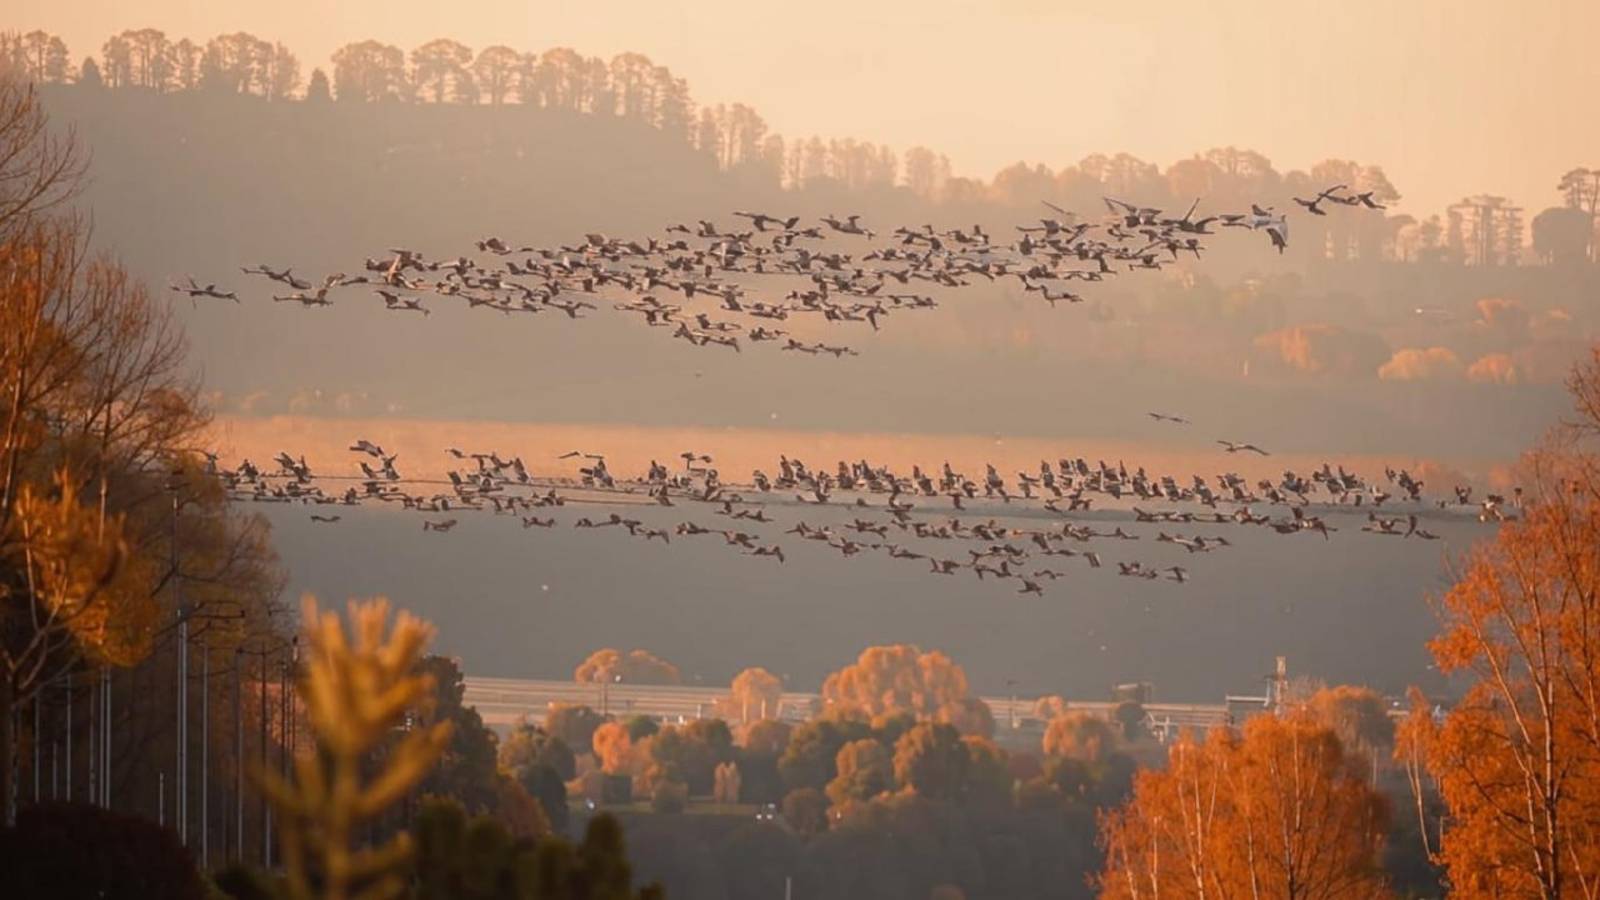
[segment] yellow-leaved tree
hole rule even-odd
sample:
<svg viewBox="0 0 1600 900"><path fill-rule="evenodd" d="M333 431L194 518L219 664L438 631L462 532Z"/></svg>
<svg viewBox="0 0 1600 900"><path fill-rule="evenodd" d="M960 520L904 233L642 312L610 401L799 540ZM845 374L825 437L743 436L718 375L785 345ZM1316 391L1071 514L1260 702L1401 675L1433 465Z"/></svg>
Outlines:
<svg viewBox="0 0 1600 900"><path fill-rule="evenodd" d="M128 666L142 657L153 633L158 608L150 585L154 578L147 560L128 553L121 516L107 517L80 502L75 479L63 469L55 478L53 491L40 491L30 484L21 487L11 522L20 535L20 553L33 594L38 602L40 622L32 633L40 648L24 655L40 667L60 650L54 644L74 643L80 653L92 662Z"/></svg>
<svg viewBox="0 0 1600 900"><path fill-rule="evenodd" d="M1302 711L1285 716L1261 715L1249 720L1241 734L1217 728L1201 741L1186 731L1171 747L1167 768L1142 770L1136 778L1133 795L1123 808L1104 816L1100 836L1108 858L1100 882L1104 898L1272 897L1287 900L1367 900L1389 896L1379 856L1388 822L1386 800L1364 780L1361 766L1347 759L1336 733Z"/></svg>
<svg viewBox="0 0 1600 900"><path fill-rule="evenodd" d="M319 612L315 599L307 595L303 603L308 659L297 688L306 706L317 749L297 756L292 782L266 769L258 773L264 792L280 817L287 889L294 898L336 900L397 897L404 891L403 869L412 851L409 835L402 833L381 847L358 847L359 826L373 820L420 781L443 753L452 731L449 721L410 731L395 745L376 774L367 775L368 758L434 690L429 677L415 673L433 628L409 613L401 612L390 629L389 603L383 599L348 604L351 632L348 636L337 614Z"/></svg>
<svg viewBox="0 0 1600 900"><path fill-rule="evenodd" d="M1436 723L1427 703L1416 699L1396 750L1411 781L1422 833L1442 832L1431 849L1446 868L1454 897L1591 897L1600 894L1600 447L1600 348L1569 380L1579 417L1553 433L1523 461L1523 511L1465 558L1458 580L1438 604L1444 630L1430 645L1440 670L1455 674L1468 684L1465 695ZM1443 827L1430 828L1423 796L1430 781L1445 805Z"/></svg>

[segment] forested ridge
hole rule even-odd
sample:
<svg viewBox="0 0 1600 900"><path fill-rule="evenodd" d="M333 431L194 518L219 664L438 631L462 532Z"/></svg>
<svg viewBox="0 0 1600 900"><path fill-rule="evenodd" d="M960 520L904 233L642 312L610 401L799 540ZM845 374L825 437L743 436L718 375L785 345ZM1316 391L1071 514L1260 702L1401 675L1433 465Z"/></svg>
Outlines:
<svg viewBox="0 0 1600 900"><path fill-rule="evenodd" d="M195 92L246 97L269 103L337 104L340 108L402 104L533 110L617 120L657 132L658 141L625 131L668 161L685 147L747 191L758 188L815 191L832 199L863 193L902 192L959 219L980 215L989 207L1034 209L1042 199L1093 215L1107 193L1169 208L1199 197L1216 209L1264 199L1290 206L1292 195L1310 195L1329 183L1351 184L1392 206L1402 200L1402 186L1392 185L1379 161L1324 160L1305 171L1279 171L1262 152L1234 147L1210 148L1164 166L1123 153L1095 153L1062 167L1019 162L987 178L955 175L946 156L924 146L896 150L868 139L782 135L771 131L760 112L742 103L697 104L685 79L643 54L626 52L607 60L563 46L532 52L500 45L474 49L444 37L408 50L371 40L346 44L309 73L289 47L241 31L198 42L145 27L110 36L97 52L76 59L61 39L41 31L4 37L0 54L38 83L156 94ZM1462 200L1443 211L1317 222L1318 231L1295 243L1301 261L1387 260L1489 266L1592 261L1600 172L1577 167L1551 176L1558 203L1533 214L1512 199L1463 190Z"/></svg>

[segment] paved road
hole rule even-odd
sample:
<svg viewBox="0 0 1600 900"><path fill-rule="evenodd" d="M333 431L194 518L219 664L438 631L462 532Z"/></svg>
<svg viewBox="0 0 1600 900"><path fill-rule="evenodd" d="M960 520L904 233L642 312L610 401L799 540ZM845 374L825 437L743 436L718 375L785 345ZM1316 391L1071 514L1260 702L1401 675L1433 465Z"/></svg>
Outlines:
<svg viewBox="0 0 1600 900"><path fill-rule="evenodd" d="M714 715L717 700L728 695L725 688L620 684L605 686L567 681L544 681L470 676L465 679L465 704L476 707L487 725L508 728L522 718L541 723L551 703L580 703L615 714L641 714L668 720L686 720ZM1223 722L1229 713L1226 704L1152 704L1145 706L1154 723L1204 728ZM1013 712L1020 725L1033 728L1041 725L1033 714L1034 699L1020 697L1014 702L1008 697L984 697L998 723L1010 722ZM779 709L768 713L790 721L809 719L822 701L818 693L783 693ZM1102 701L1069 701L1070 708L1108 716L1114 704ZM748 717L757 719L763 712L752 708Z"/></svg>

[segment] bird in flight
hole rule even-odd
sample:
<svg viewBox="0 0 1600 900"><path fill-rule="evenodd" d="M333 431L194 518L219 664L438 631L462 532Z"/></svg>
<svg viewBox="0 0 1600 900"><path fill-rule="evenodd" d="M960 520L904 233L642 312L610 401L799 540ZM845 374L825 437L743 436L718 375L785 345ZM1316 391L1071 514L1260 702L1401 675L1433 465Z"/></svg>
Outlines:
<svg viewBox="0 0 1600 900"><path fill-rule="evenodd" d="M1226 440L1218 440L1217 443L1223 446L1228 453L1235 453L1244 451L1253 452L1263 456L1271 455L1268 452L1252 443L1238 443Z"/></svg>
<svg viewBox="0 0 1600 900"><path fill-rule="evenodd" d="M222 291L213 283L209 283L203 286L199 285L193 276L186 276L187 286L173 284L169 285L170 291L187 294L192 299L199 297L208 297L231 300L236 303L240 302L236 293L231 291Z"/></svg>

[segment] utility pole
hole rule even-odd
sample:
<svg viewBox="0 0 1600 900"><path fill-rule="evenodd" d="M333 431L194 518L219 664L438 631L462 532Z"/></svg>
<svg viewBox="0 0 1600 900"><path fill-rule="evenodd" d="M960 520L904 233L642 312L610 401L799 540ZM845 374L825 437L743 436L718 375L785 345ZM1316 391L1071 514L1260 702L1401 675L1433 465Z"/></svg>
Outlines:
<svg viewBox="0 0 1600 900"><path fill-rule="evenodd" d="M182 597L182 582L178 552L180 505L179 487L175 479L170 485L173 494L170 557L177 620L176 739L174 824L179 833L181 843L187 847L186 808L187 734L187 677L188 619Z"/></svg>
<svg viewBox="0 0 1600 900"><path fill-rule="evenodd" d="M72 704L73 683L70 671L66 676L65 760L65 798L68 803L72 802L73 796L72 782L73 766L73 754L72 727L73 723Z"/></svg>
<svg viewBox="0 0 1600 900"><path fill-rule="evenodd" d="M106 667L102 673L103 690L101 703L103 720L101 761L102 773L102 804L108 810L112 808L111 780L112 773L111 760L113 750L112 731L112 699L113 681L110 668Z"/></svg>
<svg viewBox="0 0 1600 900"><path fill-rule="evenodd" d="M264 651L261 658L260 677L260 770L265 771L268 764L268 742L269 736L268 721L270 713L267 688L268 672L267 652ZM272 824L270 807L264 796L260 799L261 823L261 832L263 843L262 863L264 867L271 868L271 836Z"/></svg>
<svg viewBox="0 0 1600 900"><path fill-rule="evenodd" d="M289 665L287 660L282 660L280 664L280 695L278 699L280 708L279 721L279 761L280 775L287 779L289 767L288 756L288 677Z"/></svg>
<svg viewBox="0 0 1600 900"><path fill-rule="evenodd" d="M233 716L235 727L233 760L234 770L234 819L233 840L229 848L236 861L243 861L243 802L244 728L242 716L242 681L243 647L235 647L233 677Z"/></svg>
<svg viewBox="0 0 1600 900"><path fill-rule="evenodd" d="M201 773L200 792L200 825L201 861L203 869L209 869L209 835L208 831L209 815L208 803L209 793L209 656L207 644L202 640L202 673L201 677L202 717Z"/></svg>
<svg viewBox="0 0 1600 900"><path fill-rule="evenodd" d="M33 773L33 800L36 805L41 801L41 787L42 703L46 691L41 689L36 692L34 700L33 751L32 769Z"/></svg>

